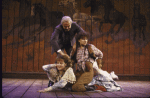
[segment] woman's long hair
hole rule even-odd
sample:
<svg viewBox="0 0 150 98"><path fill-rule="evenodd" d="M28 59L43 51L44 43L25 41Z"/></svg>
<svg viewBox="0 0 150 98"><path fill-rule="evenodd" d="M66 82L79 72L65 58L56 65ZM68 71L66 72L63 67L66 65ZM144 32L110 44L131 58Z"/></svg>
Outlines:
<svg viewBox="0 0 150 98"><path fill-rule="evenodd" d="M80 40L82 38L87 37L87 40L89 38L89 34L86 32L80 31L82 32L79 32L76 36L76 50L79 46L80 47L79 39Z"/></svg>
<svg viewBox="0 0 150 98"><path fill-rule="evenodd" d="M79 39L80 40L82 38L87 37L87 40L89 38L89 34L86 32L80 31L82 32L79 32L76 36L76 47L74 51L76 52L72 55L71 54L71 59L72 59L76 62L77 62L76 59L76 55L78 47L80 47Z"/></svg>

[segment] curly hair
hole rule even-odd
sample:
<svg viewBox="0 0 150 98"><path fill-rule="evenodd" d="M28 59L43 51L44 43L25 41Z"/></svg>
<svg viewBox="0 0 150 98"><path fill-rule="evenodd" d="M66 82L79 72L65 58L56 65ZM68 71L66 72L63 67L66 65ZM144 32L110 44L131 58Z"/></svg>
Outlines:
<svg viewBox="0 0 150 98"><path fill-rule="evenodd" d="M66 54L64 55L59 55L56 59L56 61L61 59L65 61L63 62L65 62L67 66L65 67L72 67L72 63L70 57Z"/></svg>

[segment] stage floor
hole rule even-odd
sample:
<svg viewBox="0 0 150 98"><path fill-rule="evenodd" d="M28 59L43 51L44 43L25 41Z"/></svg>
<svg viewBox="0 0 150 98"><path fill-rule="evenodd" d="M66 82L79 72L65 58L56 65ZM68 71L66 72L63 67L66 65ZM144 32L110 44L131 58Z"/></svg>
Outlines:
<svg viewBox="0 0 150 98"><path fill-rule="evenodd" d="M2 94L3 98L52 98L67 97L71 98L80 97L150 97L150 81L116 81L118 84L122 86L123 90L124 91L107 92L103 92L99 90L95 91L79 92L73 92L62 89L60 89L56 91L44 93L42 93L36 92L39 90L47 87L48 83L48 79L16 79L6 78L2 78Z"/></svg>

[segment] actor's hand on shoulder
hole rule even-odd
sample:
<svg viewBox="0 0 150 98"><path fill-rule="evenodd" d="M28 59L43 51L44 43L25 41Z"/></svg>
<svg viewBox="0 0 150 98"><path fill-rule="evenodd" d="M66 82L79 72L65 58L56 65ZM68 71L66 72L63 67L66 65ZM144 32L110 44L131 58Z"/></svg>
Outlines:
<svg viewBox="0 0 150 98"><path fill-rule="evenodd" d="M61 51L58 52L62 55L63 55L65 54Z"/></svg>

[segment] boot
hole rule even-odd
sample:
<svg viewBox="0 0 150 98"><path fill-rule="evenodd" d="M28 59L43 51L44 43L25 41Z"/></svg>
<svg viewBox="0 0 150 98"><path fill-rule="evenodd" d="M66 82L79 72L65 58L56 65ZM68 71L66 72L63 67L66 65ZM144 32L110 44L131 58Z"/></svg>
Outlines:
<svg viewBox="0 0 150 98"><path fill-rule="evenodd" d="M108 91L107 90L104 86L95 84L94 87L95 85L95 90L100 90L104 92Z"/></svg>
<svg viewBox="0 0 150 98"><path fill-rule="evenodd" d="M101 91L106 92L107 90L104 86L96 84L92 85L88 86L89 85L85 86L85 87L87 91L88 91L101 90Z"/></svg>
<svg viewBox="0 0 150 98"><path fill-rule="evenodd" d="M48 87L52 86L52 85L55 83L49 80Z"/></svg>

